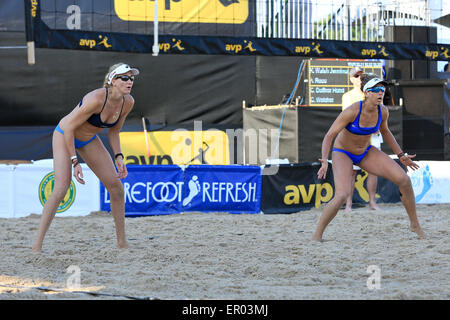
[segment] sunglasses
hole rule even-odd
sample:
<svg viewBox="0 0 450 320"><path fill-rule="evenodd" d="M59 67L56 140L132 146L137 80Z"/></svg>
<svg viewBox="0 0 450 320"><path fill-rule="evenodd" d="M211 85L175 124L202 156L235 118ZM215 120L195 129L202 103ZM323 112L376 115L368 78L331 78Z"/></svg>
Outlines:
<svg viewBox="0 0 450 320"><path fill-rule="evenodd" d="M130 76L124 75L123 76L119 76L115 78L118 79L120 79L125 82L129 80L131 80L133 83L134 79L134 76Z"/></svg>
<svg viewBox="0 0 450 320"><path fill-rule="evenodd" d="M385 88L380 86L376 86L378 87L372 87L374 88L367 89L367 91L374 92L374 93L385 92Z"/></svg>
<svg viewBox="0 0 450 320"><path fill-rule="evenodd" d="M360 74L357 74L352 76L355 78L359 78L360 76Z"/></svg>

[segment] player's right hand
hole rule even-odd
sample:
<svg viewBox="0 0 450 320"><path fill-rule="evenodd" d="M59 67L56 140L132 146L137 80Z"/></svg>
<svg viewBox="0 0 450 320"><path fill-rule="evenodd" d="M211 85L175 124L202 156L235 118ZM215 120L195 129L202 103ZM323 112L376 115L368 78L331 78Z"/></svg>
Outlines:
<svg viewBox="0 0 450 320"><path fill-rule="evenodd" d="M82 184L85 184L85 181L83 179L83 175L82 168L80 164L79 164L75 166L73 170L73 175L78 182Z"/></svg>
<svg viewBox="0 0 450 320"><path fill-rule="evenodd" d="M321 179L325 179L328 167L328 160L326 159L319 159L321 158L317 159L322 163L322 165L317 174L318 178Z"/></svg>

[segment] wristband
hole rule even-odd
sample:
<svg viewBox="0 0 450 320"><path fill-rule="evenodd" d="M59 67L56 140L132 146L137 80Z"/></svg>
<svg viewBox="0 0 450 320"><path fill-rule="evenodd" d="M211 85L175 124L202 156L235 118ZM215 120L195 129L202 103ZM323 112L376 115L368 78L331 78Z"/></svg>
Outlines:
<svg viewBox="0 0 450 320"><path fill-rule="evenodd" d="M72 164L74 160L77 160L77 156L72 156L71 159L70 157Z"/></svg>
<svg viewBox="0 0 450 320"><path fill-rule="evenodd" d="M397 156L399 159L405 155L406 154L402 152L398 154L397 155Z"/></svg>
<svg viewBox="0 0 450 320"><path fill-rule="evenodd" d="M78 159L77 161L76 159L73 163L73 168L74 168L78 165L79 165Z"/></svg>
<svg viewBox="0 0 450 320"><path fill-rule="evenodd" d="M114 158L116 161L118 156L122 156L122 159L124 159L124 155L122 153L119 153L115 154Z"/></svg>

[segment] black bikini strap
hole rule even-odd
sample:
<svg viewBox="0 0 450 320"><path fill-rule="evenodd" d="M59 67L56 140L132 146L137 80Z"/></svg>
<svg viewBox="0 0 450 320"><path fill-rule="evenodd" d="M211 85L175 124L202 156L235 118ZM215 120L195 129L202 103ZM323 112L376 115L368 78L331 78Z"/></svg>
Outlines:
<svg viewBox="0 0 450 320"><path fill-rule="evenodd" d="M106 104L108 96L108 88L104 88L106 89L106 95L104 103L102 108L100 112L100 114L103 110Z"/></svg>
<svg viewBox="0 0 450 320"><path fill-rule="evenodd" d="M121 109L119 116L119 119L122 112L125 100L124 96L123 98L123 101Z"/></svg>

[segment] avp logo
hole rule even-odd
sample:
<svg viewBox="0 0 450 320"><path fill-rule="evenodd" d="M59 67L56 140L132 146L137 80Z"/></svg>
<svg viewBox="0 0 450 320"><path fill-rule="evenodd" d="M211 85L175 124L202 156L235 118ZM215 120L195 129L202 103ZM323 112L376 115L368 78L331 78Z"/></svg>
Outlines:
<svg viewBox="0 0 450 320"><path fill-rule="evenodd" d="M365 187L364 184L367 179L368 175L367 171L361 169L361 172L356 175L355 182L355 191L357 191L360 198L366 202L369 202L370 198L368 191ZM380 194L376 193L374 198L380 198ZM366 184L367 186L367 181Z"/></svg>
<svg viewBox="0 0 450 320"><path fill-rule="evenodd" d="M362 49L361 54L364 56L368 56L371 58L377 55L382 55L380 56L386 57L390 55L387 53L386 52L386 48L383 46L379 45L377 46L380 50L378 52L374 49Z"/></svg>
<svg viewBox="0 0 450 320"><path fill-rule="evenodd" d="M54 188L54 172L51 172L44 176L39 185L39 197L40 203L44 206L48 199L52 193ZM73 203L75 199L76 193L75 185L73 181L71 181L69 188L67 192L59 206L57 210L57 214L63 212L69 209Z"/></svg>
<svg viewBox="0 0 450 320"><path fill-rule="evenodd" d="M105 48L109 48L113 46L108 43L108 37L104 36L104 37L101 35L99 35L99 39L103 39L99 42L98 41L98 45L104 45Z"/></svg>
<svg viewBox="0 0 450 320"><path fill-rule="evenodd" d="M231 51L237 53L241 51L242 49L242 45L238 44L226 44L225 50L227 51Z"/></svg>
<svg viewBox="0 0 450 320"><path fill-rule="evenodd" d="M296 46L295 49L295 53L303 53L304 55L308 55L310 53L311 49L309 46Z"/></svg>
<svg viewBox="0 0 450 320"><path fill-rule="evenodd" d="M428 57L433 58L431 59L436 59L438 57L439 53L438 51L432 51L428 50L425 52L425 56Z"/></svg>
<svg viewBox="0 0 450 320"><path fill-rule="evenodd" d="M295 50L294 48L295 53L300 53L304 55L308 55L311 51L313 51L319 55L320 55L325 52L324 51L320 49L320 43L316 42L311 42L311 46L295 46Z"/></svg>
<svg viewBox="0 0 450 320"><path fill-rule="evenodd" d="M284 203L287 205L300 204L302 199L302 203L307 204L312 202L314 196L314 203L316 208L320 207L321 203L330 201L333 196L333 189L330 183L326 183L322 184L310 184L308 187L308 192L305 185L286 185L285 190ZM325 194L322 193L325 192Z"/></svg>
<svg viewBox="0 0 450 320"><path fill-rule="evenodd" d="M37 12L37 8L38 2L37 0L31 0L31 14L33 18L36 17Z"/></svg>
<svg viewBox="0 0 450 320"><path fill-rule="evenodd" d="M96 41L91 39L80 39L79 45L83 47L87 47L92 48L96 46Z"/></svg>
<svg viewBox="0 0 450 320"><path fill-rule="evenodd" d="M238 53L243 50L247 50L246 51L251 53L256 51L258 50L253 47L253 42L248 40L244 40L244 45L240 44L227 44L225 45L225 49L226 51L230 51L236 53Z"/></svg>
<svg viewBox="0 0 450 320"><path fill-rule="evenodd" d="M313 51L315 51L318 55L319 53L319 55L323 53L323 52L320 48L320 43L311 42L313 43L311 44L315 47L313 47Z"/></svg>
<svg viewBox="0 0 450 320"><path fill-rule="evenodd" d="M384 46L378 45L378 48L380 48L379 52L377 53L380 54L385 57L389 56L389 54L385 52L386 48Z"/></svg>
<svg viewBox="0 0 450 320"><path fill-rule="evenodd" d="M367 56L372 57L376 55L377 53L375 49L362 49L361 53L363 56Z"/></svg>
<svg viewBox="0 0 450 320"><path fill-rule="evenodd" d="M99 35L99 39L102 40L97 43L97 41L93 39L80 39L79 45L83 47L87 47L92 48L97 46L98 45L102 45L106 48L111 48L112 46L112 45L108 43L108 37L106 36Z"/></svg>
<svg viewBox="0 0 450 320"><path fill-rule="evenodd" d="M175 48L180 52L185 50L185 49L182 44L182 41L178 39L174 38L172 38L172 43L174 44L166 43L159 43L159 47L161 51L166 52L167 52L173 48Z"/></svg>
<svg viewBox="0 0 450 320"><path fill-rule="evenodd" d="M126 164L128 165L132 164L133 165L145 165L147 164L152 165L157 164L159 165L166 164L170 165L174 163L170 155L151 155L147 157L143 155L127 155L125 159L126 159Z"/></svg>
<svg viewBox="0 0 450 320"><path fill-rule="evenodd" d="M443 52L440 52L440 56L441 55L445 58L447 59L450 58L449 51L448 53L449 49L444 47L440 47L440 50Z"/></svg>

